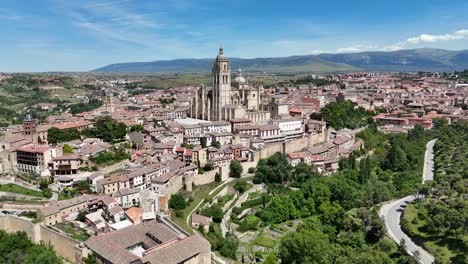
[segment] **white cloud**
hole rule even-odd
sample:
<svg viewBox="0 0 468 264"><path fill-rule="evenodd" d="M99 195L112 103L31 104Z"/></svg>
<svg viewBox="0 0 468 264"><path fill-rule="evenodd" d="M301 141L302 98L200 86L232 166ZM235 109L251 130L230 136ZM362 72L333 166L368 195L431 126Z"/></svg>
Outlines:
<svg viewBox="0 0 468 264"><path fill-rule="evenodd" d="M361 52L365 51L374 50L378 48L378 47L374 45L364 44L358 44L350 46L347 47L339 48L335 51L338 53L346 53Z"/></svg>
<svg viewBox="0 0 468 264"><path fill-rule="evenodd" d="M313 50L311 50L307 53L315 55L319 54L326 53L325 51L317 49Z"/></svg>
<svg viewBox="0 0 468 264"><path fill-rule="evenodd" d="M431 43L441 41L446 41L459 40L468 38L468 29L462 29L450 34L434 35L426 34L422 34L416 37L408 38L406 42L410 44Z"/></svg>

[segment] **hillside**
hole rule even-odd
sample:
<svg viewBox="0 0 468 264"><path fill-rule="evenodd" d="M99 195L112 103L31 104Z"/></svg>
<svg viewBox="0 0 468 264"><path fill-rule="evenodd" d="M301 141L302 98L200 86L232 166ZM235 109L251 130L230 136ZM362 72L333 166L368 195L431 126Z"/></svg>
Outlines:
<svg viewBox="0 0 468 264"><path fill-rule="evenodd" d="M383 52L379 51L373 52L310 55L270 58L259 58L251 59L231 58L231 64L233 68L242 67L245 71L256 72L291 73L312 72L341 72L361 70L394 71L447 71L462 70L468 68L468 50L458 51L451 51L439 49L414 49L410 50L402 50L390 52ZM210 72L212 64L212 59L177 59L175 60L165 60L149 62L141 62L121 63L113 64L94 70L96 72L149 72L172 73L176 72L193 73Z"/></svg>

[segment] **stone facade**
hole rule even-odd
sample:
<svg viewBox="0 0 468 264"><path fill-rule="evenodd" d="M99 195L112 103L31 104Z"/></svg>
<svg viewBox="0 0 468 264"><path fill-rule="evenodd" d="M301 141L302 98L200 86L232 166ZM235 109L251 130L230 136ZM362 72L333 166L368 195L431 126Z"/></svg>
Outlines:
<svg viewBox="0 0 468 264"><path fill-rule="evenodd" d="M224 54L224 50L220 48L219 53L216 58L212 69L213 79L213 87L208 87L201 85L192 101L191 113L191 117L200 119L213 121L228 120L239 118L244 118L247 114L262 110L263 86L252 86L248 85L246 80L242 75L242 71L239 69L237 76L232 82L231 77L231 68L229 60ZM257 118L263 117L265 122L267 115L253 115Z"/></svg>

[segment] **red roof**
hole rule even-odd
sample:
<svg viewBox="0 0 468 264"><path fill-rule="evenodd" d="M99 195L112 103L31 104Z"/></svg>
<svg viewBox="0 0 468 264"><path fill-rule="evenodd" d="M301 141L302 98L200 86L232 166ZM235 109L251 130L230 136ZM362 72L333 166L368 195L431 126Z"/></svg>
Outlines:
<svg viewBox="0 0 468 264"><path fill-rule="evenodd" d="M290 153L288 154L289 158L293 159L304 158L306 157L304 156L306 156L304 152L293 152L295 153Z"/></svg>
<svg viewBox="0 0 468 264"><path fill-rule="evenodd" d="M180 147L176 149L176 152L184 152L185 151L185 147Z"/></svg>
<svg viewBox="0 0 468 264"><path fill-rule="evenodd" d="M32 144L28 144L26 145L20 146L15 149L18 151L30 152L37 153L43 153L48 150L49 146L47 145Z"/></svg>

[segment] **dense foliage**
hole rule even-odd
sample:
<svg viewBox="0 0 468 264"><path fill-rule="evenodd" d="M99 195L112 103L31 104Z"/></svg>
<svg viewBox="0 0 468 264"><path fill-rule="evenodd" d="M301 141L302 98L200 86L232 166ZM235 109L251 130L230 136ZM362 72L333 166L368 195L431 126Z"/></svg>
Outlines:
<svg viewBox="0 0 468 264"><path fill-rule="evenodd" d="M114 143L123 140L127 132L127 126L123 123L117 121L113 119L109 116L104 116L106 117L101 117L97 119L93 129L91 128L83 130L83 135L90 137L96 137L102 139L107 142Z"/></svg>
<svg viewBox="0 0 468 264"><path fill-rule="evenodd" d="M169 202L169 207L176 210L180 210L185 209L187 205L185 200L183 196L180 194L173 194L170 199Z"/></svg>
<svg viewBox="0 0 468 264"><path fill-rule="evenodd" d="M131 155L124 150L126 149L120 148L114 152L106 151L107 152L102 152L100 153L96 156L91 157L91 161L95 162L97 164L104 166L108 166L126 159L129 159Z"/></svg>
<svg viewBox="0 0 468 264"><path fill-rule="evenodd" d="M296 232L292 232L281 240L278 256L282 263L415 263L413 259L400 252L394 243L384 238L385 228L376 211L375 205L387 200L416 192L420 185L425 146L431 135L419 126L405 134L382 135L376 129L370 128L363 133L368 140L375 140L374 145L381 149L379 154L366 155L359 157L353 155L340 161L340 171L328 177L319 176L311 166L301 163L294 168L288 165L285 155L279 153L259 162L254 181L267 183L271 198L265 204L256 214L263 222L273 224L296 219L305 219L304 223Z"/></svg>
<svg viewBox="0 0 468 264"><path fill-rule="evenodd" d="M14 234L9 234L2 230L0 230L0 263L14 263L35 264L39 263L44 264L53 264L64 263L55 253L52 247L47 247L35 244L30 241L27 236L26 232L18 232Z"/></svg>
<svg viewBox="0 0 468 264"><path fill-rule="evenodd" d="M76 129L64 129L62 130L55 127L52 127L48 129L47 138L49 144L56 144L61 142L65 142L74 140L82 138L81 137L81 133Z"/></svg>
<svg viewBox="0 0 468 264"><path fill-rule="evenodd" d="M468 242L467 238L468 224L468 202L466 199L468 192L468 122L462 120L456 124L450 125L442 124L437 132L437 140L434 147L435 160L434 161L434 182L429 182L420 188L420 193L429 196L421 202L423 203L416 203L417 215L412 224L419 225L418 234L410 232L412 236L425 245L436 257L436 261L456 263L466 263L468 260ZM404 223L404 227L408 229L409 223Z"/></svg>
<svg viewBox="0 0 468 264"><path fill-rule="evenodd" d="M230 175L231 177L240 178L242 174L243 170L243 168L239 161L234 159L235 160L231 160L230 165Z"/></svg>
<svg viewBox="0 0 468 264"><path fill-rule="evenodd" d="M362 106L355 108L354 103L348 100L333 102L328 104L320 110L320 113L315 113L311 115L311 119L325 120L330 127L338 130L344 128L348 128L353 129L365 126L373 122L373 117L376 113L365 110Z"/></svg>
<svg viewBox="0 0 468 264"><path fill-rule="evenodd" d="M74 104L70 105L70 112L73 114L81 113L84 112L88 112L96 109L102 106L103 104L103 102L97 99L92 99L87 103L82 103Z"/></svg>

